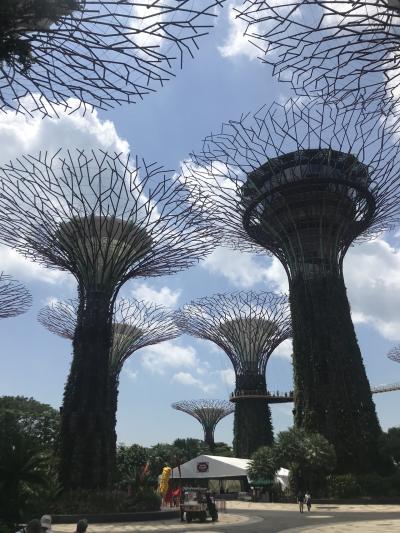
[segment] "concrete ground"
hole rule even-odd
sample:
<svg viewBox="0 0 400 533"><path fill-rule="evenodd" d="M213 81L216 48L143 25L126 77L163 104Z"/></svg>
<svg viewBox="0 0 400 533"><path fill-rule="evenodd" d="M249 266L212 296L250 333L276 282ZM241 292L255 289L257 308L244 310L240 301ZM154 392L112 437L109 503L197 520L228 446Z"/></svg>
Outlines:
<svg viewBox="0 0 400 533"><path fill-rule="evenodd" d="M227 502L227 511L220 514L220 520L216 523L209 522L202 524L194 522L187 524L175 519L170 520L122 524L89 524L88 533L103 533L170 532L193 533L201 532L206 533L298 533L375 533L381 531L385 533L400 532L400 505L313 505L311 512L299 513L297 505L241 502ZM70 524L59 524L53 526L54 533L73 533L76 525Z"/></svg>

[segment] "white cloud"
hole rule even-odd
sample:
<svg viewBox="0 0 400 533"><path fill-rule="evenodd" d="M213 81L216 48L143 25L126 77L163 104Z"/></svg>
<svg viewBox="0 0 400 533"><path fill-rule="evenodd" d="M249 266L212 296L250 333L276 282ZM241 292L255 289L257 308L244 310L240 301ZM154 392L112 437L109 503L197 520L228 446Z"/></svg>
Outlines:
<svg viewBox="0 0 400 533"><path fill-rule="evenodd" d="M145 283L142 283L133 289L132 293L135 298L139 300L143 300L160 305L168 307L175 307L181 294L181 290L179 289L175 290L175 291L166 286L165 286L160 289L155 289Z"/></svg>
<svg viewBox="0 0 400 533"><path fill-rule="evenodd" d="M344 267L345 280L351 305L354 322L367 324L374 328L384 337L391 340L400 340L400 317L398 311L400 304L400 249L392 246L382 239L377 239L350 249L345 260Z"/></svg>
<svg viewBox="0 0 400 533"><path fill-rule="evenodd" d="M144 348L142 351L142 363L144 367L154 373L164 374L167 369L174 368L195 368L200 365L196 356L196 350L191 346L183 346L173 341L165 341L165 342Z"/></svg>
<svg viewBox="0 0 400 533"><path fill-rule="evenodd" d="M291 339L284 340L274 351L272 355L273 356L275 356L290 360L292 359L293 350L292 341Z"/></svg>
<svg viewBox="0 0 400 533"><path fill-rule="evenodd" d="M58 284L66 282L73 282L73 278L69 273L59 270L55 270L47 268L26 258L19 254L14 250L3 245L0 245L0 271L4 271L7 274L14 276L20 280L27 281L39 281L51 284Z"/></svg>
<svg viewBox="0 0 400 533"><path fill-rule="evenodd" d="M0 162L7 162L11 159L27 153L35 155L41 150L46 150L50 153L56 152L60 147L85 149L90 148L102 148L118 152L129 152L129 145L127 141L119 137L112 121L100 119L96 110L85 114L81 110L69 115L64 111L62 106L56 106L59 118L49 118L43 119L37 113L34 118L18 114L9 113L0 115L0 141L2 148L0 156ZM72 108L77 107L80 101L70 99L69 102Z"/></svg>
<svg viewBox="0 0 400 533"><path fill-rule="evenodd" d="M205 393L209 393L215 390L216 386L213 384L206 383L200 379L196 378L191 374L187 372L177 372L172 378L173 381L180 383L184 385L197 387L201 389Z"/></svg>
<svg viewBox="0 0 400 533"><path fill-rule="evenodd" d="M230 6L229 17L229 33L223 45L218 47L218 49L222 57L229 58L235 57L241 55L245 56L250 59L255 59L260 55L260 51L255 46L250 43L244 35L247 26L246 22L236 18L237 13L233 10L239 6L235 4Z"/></svg>
<svg viewBox="0 0 400 533"><path fill-rule="evenodd" d="M219 376L222 382L223 383L231 387L234 387L235 383L235 373L233 369L229 368L230 369L226 369L218 371Z"/></svg>
<svg viewBox="0 0 400 533"><path fill-rule="evenodd" d="M245 288L249 288L261 282L274 281L274 271L268 264L270 259L265 256L258 256L254 254L237 251L222 247L217 247L200 265L213 274L221 274L237 287Z"/></svg>
<svg viewBox="0 0 400 533"><path fill-rule="evenodd" d="M136 380L138 376L138 372L133 371L128 368L124 367L122 370L125 375L131 380L134 381Z"/></svg>

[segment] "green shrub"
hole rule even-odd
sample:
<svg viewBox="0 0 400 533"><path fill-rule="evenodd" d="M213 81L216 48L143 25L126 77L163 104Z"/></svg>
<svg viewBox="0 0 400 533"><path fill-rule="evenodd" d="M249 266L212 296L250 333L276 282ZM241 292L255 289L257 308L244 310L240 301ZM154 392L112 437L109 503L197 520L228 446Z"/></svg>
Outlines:
<svg viewBox="0 0 400 533"><path fill-rule="evenodd" d="M331 475L327 477L328 484L328 488L329 496L335 498L350 498L357 497L361 495L361 487L355 475L351 474L344 474L342 475Z"/></svg>

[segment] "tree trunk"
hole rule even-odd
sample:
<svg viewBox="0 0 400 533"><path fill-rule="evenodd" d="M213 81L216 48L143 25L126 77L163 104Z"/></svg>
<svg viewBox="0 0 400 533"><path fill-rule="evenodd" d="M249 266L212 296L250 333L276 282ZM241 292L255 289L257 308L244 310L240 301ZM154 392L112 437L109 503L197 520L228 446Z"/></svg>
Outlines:
<svg viewBox="0 0 400 533"><path fill-rule="evenodd" d="M208 428L207 427L204 431L204 441L209 447L210 451L212 451L213 450L215 446L213 430Z"/></svg>
<svg viewBox="0 0 400 533"><path fill-rule="evenodd" d="M274 440L270 409L267 398L244 398L236 400L234 418L234 431L233 448L235 457L248 458L261 446L271 446ZM249 374L245 374L242 376L238 375L236 381L236 389L238 392L243 391L256 391L266 395L266 383L265 376Z"/></svg>
<svg viewBox="0 0 400 533"><path fill-rule="evenodd" d="M81 488L94 489L107 487L110 477L112 457L110 430L112 423L112 415L109 404L109 356L112 338L112 321L111 298L109 294L99 291L81 290L76 329L73 344L73 359L69 376L65 389L63 406L61 411L60 480L65 489Z"/></svg>
<svg viewBox="0 0 400 533"><path fill-rule="evenodd" d="M332 275L305 281L300 277L290 282L290 298L293 328L293 357L295 392L295 426L321 433L334 445L337 456L337 472L341 473L370 471L376 464L378 453L378 441L381 431L351 317L344 281L341 275Z"/></svg>

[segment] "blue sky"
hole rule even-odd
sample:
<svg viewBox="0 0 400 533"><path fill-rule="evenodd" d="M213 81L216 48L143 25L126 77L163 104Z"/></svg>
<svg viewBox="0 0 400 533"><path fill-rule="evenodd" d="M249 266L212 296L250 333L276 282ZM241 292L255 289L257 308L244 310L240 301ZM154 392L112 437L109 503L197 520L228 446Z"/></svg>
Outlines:
<svg viewBox="0 0 400 533"><path fill-rule="evenodd" d="M60 147L101 147L113 150L129 150L149 161L156 161L171 169L176 169L189 152L200 148L202 138L212 131L218 131L223 122L278 99L283 100L290 95L289 86L272 80L269 68L256 59L256 51L241 36L241 28L233 23L229 2L213 33L201 41L201 47L194 60L187 59L182 71L156 94L147 96L143 102L105 113L61 115L59 119L28 119L10 114L0 116L0 137L3 161L26 152L35 153L44 148L55 150ZM179 339L137 352L127 362L121 375L117 433L120 442L150 445L160 442L170 442L177 437L202 437L200 424L186 414L172 410L170 405L173 401L206 397L226 399L232 390L232 367L227 357L210 343L184 336ZM32 293L34 301L31 311L19 317L1 321L2 348L0 359L0 394L22 394L59 407L71 359L71 343L48 332L35 320L38 310L53 298L64 299L76 296L73 276L54 270L47 270L28 261L2 246L0 250L0 269L24 282ZM400 238L394 234L351 248L345 261L345 277L359 340L371 385L400 381L400 366L386 358L387 351L400 341ZM282 290L286 285L285 276L278 262L266 256L257 257L224 249L218 249L195 268L168 277L133 280L125 285L121 294L126 297L143 298L176 308L194 298L237 289ZM271 390L290 390L291 383L290 345L285 345L272 356L267 367L267 381ZM396 402L400 400L400 391L374 396L383 429L399 424ZM272 406L274 430L282 430L292 424L291 405ZM229 415L216 428L216 439L231 443L233 415Z"/></svg>

